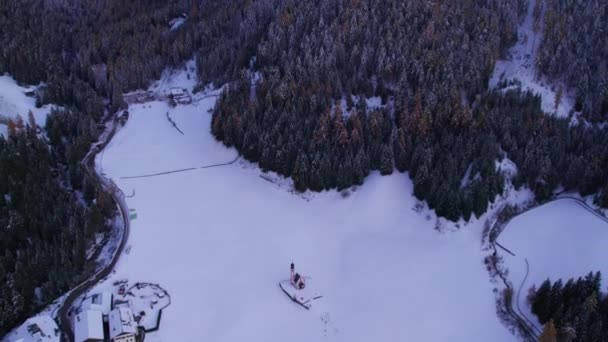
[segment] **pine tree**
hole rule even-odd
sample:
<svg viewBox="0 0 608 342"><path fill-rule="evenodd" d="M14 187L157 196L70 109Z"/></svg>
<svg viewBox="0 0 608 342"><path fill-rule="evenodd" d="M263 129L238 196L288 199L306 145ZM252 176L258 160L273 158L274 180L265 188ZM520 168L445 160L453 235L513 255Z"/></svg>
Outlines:
<svg viewBox="0 0 608 342"><path fill-rule="evenodd" d="M338 168L337 182L337 186L338 190L341 190L347 188L353 184L354 171L352 154L349 151L344 157L343 161L340 164Z"/></svg>
<svg viewBox="0 0 608 342"><path fill-rule="evenodd" d="M305 191L308 187L308 179L310 171L310 167L309 164L308 159L305 153L299 152L297 157L292 174L293 182L294 180L294 185L297 191Z"/></svg>
<svg viewBox="0 0 608 342"><path fill-rule="evenodd" d="M325 180L323 177L323 170L324 168L322 164L322 159L321 154L317 151L312 159L310 166L310 171L308 179L309 188L314 191L320 191L325 189Z"/></svg>
<svg viewBox="0 0 608 342"><path fill-rule="evenodd" d="M8 131L8 136L13 138L17 136L17 128L15 123L16 122L11 119L8 119L7 127Z"/></svg>
<svg viewBox="0 0 608 342"><path fill-rule="evenodd" d="M595 197L594 200L595 204L601 206L599 207L608 208L608 181L604 186L598 193Z"/></svg>
<svg viewBox="0 0 608 342"><path fill-rule="evenodd" d="M87 177L84 181L84 189L83 194L84 198L89 205L95 198L96 192L95 185L93 180Z"/></svg>
<svg viewBox="0 0 608 342"><path fill-rule="evenodd" d="M358 185L362 184L364 179L369 172L369 167L367 166L367 162L366 158L365 153L361 147L357 152L353 161L353 183Z"/></svg>
<svg viewBox="0 0 608 342"><path fill-rule="evenodd" d="M380 173L383 175L387 175L392 174L393 170L393 154L392 149L390 144L384 144L382 150L382 154L380 162Z"/></svg>
<svg viewBox="0 0 608 342"><path fill-rule="evenodd" d="M30 128L34 130L35 133L37 126L32 110L28 111L28 124Z"/></svg>

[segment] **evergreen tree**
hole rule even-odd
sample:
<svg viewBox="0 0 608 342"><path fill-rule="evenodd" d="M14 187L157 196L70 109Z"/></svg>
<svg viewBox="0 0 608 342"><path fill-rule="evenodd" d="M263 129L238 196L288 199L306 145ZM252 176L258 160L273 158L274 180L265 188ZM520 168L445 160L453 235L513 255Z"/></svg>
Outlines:
<svg viewBox="0 0 608 342"><path fill-rule="evenodd" d="M310 171L310 168L307 156L304 153L300 152L296 160L292 176L296 190L300 191L304 191L308 186L308 179Z"/></svg>
<svg viewBox="0 0 608 342"><path fill-rule="evenodd" d="M392 173L393 171L393 159L394 161L391 145L383 145L382 149L382 153L380 163L380 168L379 168L382 175L388 175Z"/></svg>

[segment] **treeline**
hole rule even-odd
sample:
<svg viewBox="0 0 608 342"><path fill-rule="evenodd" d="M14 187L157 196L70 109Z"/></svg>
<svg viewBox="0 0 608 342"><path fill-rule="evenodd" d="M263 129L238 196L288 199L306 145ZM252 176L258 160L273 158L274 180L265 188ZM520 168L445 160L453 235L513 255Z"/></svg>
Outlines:
<svg viewBox="0 0 608 342"><path fill-rule="evenodd" d="M111 216L114 210L111 200L104 193L97 190L94 183L82 175L71 177L67 175L68 166L56 156L62 153L54 147L50 149L48 144L37 135L35 123L32 116L26 125L21 119L11 122L9 138L0 137L0 281L3 285L0 289L0 336L82 280L92 269L86 263L85 254L95 233L105 233L105 219ZM63 112L54 116L71 115ZM64 183L69 178L73 184ZM83 194L81 200L78 194Z"/></svg>
<svg viewBox="0 0 608 342"><path fill-rule="evenodd" d="M479 215L502 188L502 178L493 172L496 151L484 150L484 158L477 158L482 146L469 134L472 130L469 104L475 102L477 94L485 90L496 59L515 39L518 20L525 10L524 1L447 1L434 3L426 1L288 1L278 7L274 16L267 17L270 21L250 57L252 70L257 72L243 71L239 80L231 85L219 101L214 113L212 132L228 146L234 145L248 160L259 161L261 167L294 177L296 188L317 190L346 187L361 183L370 170L379 170L384 174L392 173L394 162L400 171L410 170L416 183L416 195L427 200L443 216L456 219L463 213L468 217L475 207ZM462 177L472 163L473 175L480 174L481 182L469 182L466 191L459 191ZM369 109L364 98L379 97L381 105ZM450 149L459 149L462 153L456 158L445 157ZM204 81L206 66L198 64Z"/></svg>
<svg viewBox="0 0 608 342"><path fill-rule="evenodd" d="M91 246L94 232L104 232L105 220L111 213L107 195L96 188L93 180L88 178L81 161L98 137L97 125L124 105L121 93L138 88L146 88L151 80L157 79L166 67L176 66L200 49L203 54L212 55L219 42L232 32L220 30L226 21L237 27L244 16L244 9L256 2L242 1L232 3L220 1L111 0L61 1L35 0L0 0L0 74L7 72L20 83L33 84L43 83L36 95L36 105L51 103L62 105L65 110L54 111L48 118L46 128L50 149L34 135L27 135L22 121L10 121L11 137L3 140L0 173L3 180L0 186L0 224L2 251L0 255L0 281L9 285L0 292L0 336L89 274L82 251ZM210 59L230 61L235 75L226 73L225 77L237 76L241 66L223 53ZM230 48L236 56L244 50L237 40L231 40ZM171 27L174 19L184 20L181 26ZM34 288L41 297L34 296ZM269 1L267 8L274 8Z"/></svg>
<svg viewBox="0 0 608 342"><path fill-rule="evenodd" d="M316 191L335 187L339 189L361 183L371 170L379 170L383 174L391 174L394 165L399 171L409 171L414 184L415 196L426 200L439 215L454 220L483 214L492 200L503 191L504 177L496 162L507 156L519 167L513 183L530 187L541 201L550 198L554 189L561 185L567 190L577 190L586 195L598 192L597 204L608 207L608 130L580 125L571 126L567 120L547 116L541 109L539 97L518 90L489 92L484 95L473 110L454 108L453 122L445 126L434 126L424 119L419 98L410 115L403 111L393 120L386 109L367 110L365 101L360 100L346 116L340 106L322 113L315 126L308 131L303 129L297 116L284 113L268 113L255 108L257 101L249 101L246 95L250 93L249 81L244 80L232 85L221 98L212 123L212 131L223 143L236 146L248 160L259 162L260 166L293 177L296 188L302 190L309 188ZM227 108L241 110L226 124L220 118L227 114ZM259 127L269 125L272 133L277 134L276 142ZM229 107L224 103L230 98L234 99Z"/></svg>
<svg viewBox="0 0 608 342"><path fill-rule="evenodd" d="M530 186L541 200L548 197L558 185L587 194L599 191L598 203L608 207L608 145L606 129L571 126L565 121L543 115L538 97L515 91L485 92L497 58L516 40L517 26L528 5L526 0L371 1L367 0L239 0L235 1L91 0L0 0L0 73L8 72L22 83L47 83L37 95L37 104L56 103L67 109L52 113L46 126L51 148L47 158L51 171L26 178L42 187L57 182L58 191L84 193L85 204L78 204L72 193L59 202L43 202L50 214L56 210L49 206L73 206L84 213L74 227L85 228L88 213L99 209L98 193L79 163L98 134L96 125L123 106L122 92L148 86L148 82L159 77L164 67L177 66L195 53L201 83L228 84L213 114L212 131L216 137L262 167L292 177L298 190L344 188L360 183L373 169L387 175L395 169L411 173L417 198L425 199L440 215L453 220L481 215L504 186L504 177L495 162L506 156L519 166L515 184ZM578 93L592 96L579 102L590 113L603 113L598 89L606 89L598 77ZM25 251L36 232L24 228L14 233L13 258L36 259ZM554 1L547 4L546 25L551 28L551 8L584 7L586 16L590 9L585 5ZM64 253L65 245L53 243L65 232L53 230L54 234L42 235L52 253ZM13 316L2 311L8 328L33 310L29 304ZM596 53L574 63L603 71ZM4 146L18 146L19 139L35 140L18 128ZM25 218L33 197L10 210ZM59 215L52 223L70 232L68 216ZM77 266L60 274L72 280L84 274ZM60 240L72 246L89 243L90 234L81 233L83 241ZM592 49L600 49L598 33L591 32ZM15 183L11 191L24 193L26 181ZM172 30L170 23L175 18L184 18L184 24ZM595 11L605 7L597 1L589 1ZM66 288L68 280L61 280L53 289ZM579 20L589 32L592 20ZM13 262L8 257L0 256L0 264ZM552 71L542 66L544 72L553 75L564 70ZM38 288L47 278L36 278ZM1 300L11 302L12 292ZM28 287L22 295L32 298ZM23 153L10 157L19 160Z"/></svg>
<svg viewBox="0 0 608 342"><path fill-rule="evenodd" d="M22 119L9 122L10 136L2 138L0 145L0 264L0 280L5 285L0 292L0 336L89 275L94 265L85 262L85 250L92 246L94 233L106 233L106 219L114 214L109 195L96 188L94 180L89 178L80 162L99 135L97 125L111 113L124 106L121 92L148 85L149 80L158 78L163 69L191 57L195 45L200 46L200 35L196 29L197 20L186 20L183 26L172 31L169 25L171 19L188 15L197 18L197 8L188 0L168 3L164 1L96 1L0 0L0 73L8 73L20 83L33 84L45 83L36 94L37 105L49 103L60 104L65 110L52 111L46 125L47 143L38 137L31 122L29 128Z"/></svg>
<svg viewBox="0 0 608 342"><path fill-rule="evenodd" d="M236 147L247 159L259 163L261 167L293 178L297 190L342 189L362 182L372 169L387 175L395 169L410 172L416 197L427 201L438 214L453 220L481 215L495 196L503 191L504 177L494 162L507 156L520 168L514 183L531 187L540 200L548 199L559 184L587 195L606 187L606 130L581 126L570 127L567 121L546 117L540 110L540 100L531 94L486 92L487 82L497 57L514 41L518 20L525 11L525 4L517 1L477 1L432 3L421 1L400 2L336 1L288 2L269 18L268 29L261 34L255 53L237 80L229 85L216 106L212 123L212 133L227 145ZM607 187L599 201L605 206ZM369 107L366 98L379 99ZM198 65L205 80L205 65Z"/></svg>
<svg viewBox="0 0 608 342"><path fill-rule="evenodd" d="M41 81L48 82L52 88L43 102L71 103L81 94L93 90L97 95L111 99L113 111L122 105L122 92L139 88L146 88L151 80L157 79L166 67L175 66L192 56L193 51L202 44L201 38L205 31L197 29L203 25L198 19L198 6L191 6L198 3L187 0L169 2L163 1L134 1L124 0L102 1L81 1L0 0L0 43L3 52L0 56L0 72L8 72L21 82L36 84ZM185 24L172 31L169 24L173 18L183 18L189 14L195 16L195 20L185 20Z"/></svg>
<svg viewBox="0 0 608 342"><path fill-rule="evenodd" d="M608 297L601 290L601 276L598 272L589 274L583 278L570 279L564 284L561 279L553 283L549 280L544 281L538 289L532 288L529 300L533 312L538 318L540 323L546 325L539 341L555 342L570 341L606 341L608 337Z"/></svg>
<svg viewBox="0 0 608 342"><path fill-rule="evenodd" d="M544 0L545 8L543 34L538 56L537 65L540 71L554 79L565 82L567 87L575 90L576 94L575 111L582 111L584 116L591 121L602 121L608 119L608 49L608 2L600 0L577 1L561 0Z"/></svg>

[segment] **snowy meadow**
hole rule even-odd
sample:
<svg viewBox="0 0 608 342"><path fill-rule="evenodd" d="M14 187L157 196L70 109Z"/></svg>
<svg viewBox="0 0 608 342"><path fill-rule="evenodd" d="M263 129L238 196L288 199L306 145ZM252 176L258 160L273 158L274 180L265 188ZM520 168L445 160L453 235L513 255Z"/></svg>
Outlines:
<svg viewBox="0 0 608 342"><path fill-rule="evenodd" d="M500 250L509 278L516 291L514 303L524 316L541 331L543 327L532 313L527 301L528 290L534 286L538 288L545 279L557 280L584 277L587 273L600 271L603 276L602 289L607 287L608 264L606 263L608 252L605 247L608 243L608 221L599 215L590 212L576 200L565 197L543 205L514 218L507 226L498 239L499 243L509 249L513 254Z"/></svg>
<svg viewBox="0 0 608 342"><path fill-rule="evenodd" d="M122 256L112 277L91 291L107 289L116 279L157 282L171 294L172 304L163 311L160 331L145 336L150 341L232 341L245 339L256 341L299 341L442 340L470 341L475 340L511 341L516 338L497 319L493 287L483 263L485 253L481 249L481 225L471 225L455 232L441 233L435 230L436 217L428 210L414 210L419 203L412 195L412 184L406 173L384 177L373 173L364 184L346 197L335 191L303 196L290 192L287 180L272 184L255 165L242 161L230 165L142 178L123 178L231 162L238 154L216 142L209 129L214 97L207 97L192 104L170 108L164 101L130 105L130 119L98 157L98 168L114 180L126 195L135 194L126 201L137 217L132 220L128 254ZM290 301L280 290L278 282L289 277L289 264L294 261L297 271L312 278L308 286L313 286L325 296L308 311ZM167 112L182 131L183 135L167 121Z"/></svg>

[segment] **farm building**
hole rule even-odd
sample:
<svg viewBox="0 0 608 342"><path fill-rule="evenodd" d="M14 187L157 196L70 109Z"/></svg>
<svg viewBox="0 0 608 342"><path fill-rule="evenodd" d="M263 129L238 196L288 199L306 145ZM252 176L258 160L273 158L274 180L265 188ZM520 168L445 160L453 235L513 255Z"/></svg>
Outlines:
<svg viewBox="0 0 608 342"><path fill-rule="evenodd" d="M104 337L102 316L102 312L98 310L86 310L78 314L74 319L74 332L75 342L100 342L104 341Z"/></svg>
<svg viewBox="0 0 608 342"><path fill-rule="evenodd" d="M174 100L176 103L181 104L188 104L192 103L192 98L187 89L185 89L177 87L172 87L169 94L169 98Z"/></svg>
<svg viewBox="0 0 608 342"><path fill-rule="evenodd" d="M82 305L82 310L95 310L99 311L106 319L110 312L113 308L113 294L109 292L100 292L102 293L97 293L85 299Z"/></svg>
<svg viewBox="0 0 608 342"><path fill-rule="evenodd" d="M132 311L128 308L124 307L120 307L111 311L109 317L109 321L110 337L112 342L135 342L136 340L137 328Z"/></svg>

